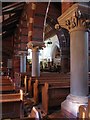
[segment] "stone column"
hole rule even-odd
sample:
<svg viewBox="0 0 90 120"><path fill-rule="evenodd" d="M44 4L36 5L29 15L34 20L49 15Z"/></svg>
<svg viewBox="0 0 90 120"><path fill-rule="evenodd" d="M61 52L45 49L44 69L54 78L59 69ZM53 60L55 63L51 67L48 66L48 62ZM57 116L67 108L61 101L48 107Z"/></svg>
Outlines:
<svg viewBox="0 0 90 120"><path fill-rule="evenodd" d="M89 33L89 42L88 40L89 49L88 47L89 51L88 52L89 56L88 60L89 64L89 69L88 67L90 73L90 31Z"/></svg>
<svg viewBox="0 0 90 120"><path fill-rule="evenodd" d="M88 32L85 31L85 29L81 29L81 30L77 28L77 30L75 30L71 31L70 36L71 41L70 42L71 62L71 94L81 96L87 96L88 94Z"/></svg>
<svg viewBox="0 0 90 120"><path fill-rule="evenodd" d="M24 67L23 66L24 64L23 55L20 55L20 71L21 73L25 70L23 70Z"/></svg>
<svg viewBox="0 0 90 120"><path fill-rule="evenodd" d="M39 55L39 51L38 47L34 47L33 49L32 47L32 76L40 76L40 68Z"/></svg>
<svg viewBox="0 0 90 120"><path fill-rule="evenodd" d="M70 85L70 93L67 97L65 101L61 104L61 109L65 111L65 110L71 113L76 116L78 116L78 109L80 105L82 105L87 104L88 100L88 27L90 27L90 7L86 6L88 5L83 5L78 3L76 4L75 4L61 15L58 19L59 24L60 26L65 28L68 29L68 30L70 34L70 54L71 60L70 65L71 69Z"/></svg>
<svg viewBox="0 0 90 120"><path fill-rule="evenodd" d="M45 47L44 43L42 42L33 41L29 41L27 45L28 48L31 49L32 49L32 76L36 76L36 77L40 76L40 68L39 55L39 50L43 48L41 47Z"/></svg>
<svg viewBox="0 0 90 120"><path fill-rule="evenodd" d="M27 51L19 51L19 53L18 53L20 56L20 72L22 73L26 72L26 61Z"/></svg>

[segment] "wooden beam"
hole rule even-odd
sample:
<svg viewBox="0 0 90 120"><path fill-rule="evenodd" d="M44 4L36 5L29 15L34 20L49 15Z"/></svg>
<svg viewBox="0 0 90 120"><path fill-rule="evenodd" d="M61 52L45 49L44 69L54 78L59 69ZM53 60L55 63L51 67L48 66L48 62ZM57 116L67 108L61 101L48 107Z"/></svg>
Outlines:
<svg viewBox="0 0 90 120"><path fill-rule="evenodd" d="M20 8L9 11L2 12L3 15L9 14L13 13L22 12L23 7L22 9L22 7Z"/></svg>
<svg viewBox="0 0 90 120"><path fill-rule="evenodd" d="M6 31L3 35L2 33L2 40L4 40L4 38L5 38L12 35L13 37L14 30L8 30L10 31Z"/></svg>
<svg viewBox="0 0 90 120"><path fill-rule="evenodd" d="M4 31L2 32L12 29L12 30L17 27L16 26L17 21L18 20L14 21L13 22L9 24L4 27L2 27L2 31Z"/></svg>
<svg viewBox="0 0 90 120"><path fill-rule="evenodd" d="M4 7L3 7L2 11L12 8L22 5L23 1L22 3L18 2L17 2L10 4ZM4 3L3 2L3 4L4 4Z"/></svg>
<svg viewBox="0 0 90 120"><path fill-rule="evenodd" d="M14 15L7 19L8 20L3 21L2 26L3 27L7 24L13 20L18 19L19 18L19 14L21 13L18 13Z"/></svg>

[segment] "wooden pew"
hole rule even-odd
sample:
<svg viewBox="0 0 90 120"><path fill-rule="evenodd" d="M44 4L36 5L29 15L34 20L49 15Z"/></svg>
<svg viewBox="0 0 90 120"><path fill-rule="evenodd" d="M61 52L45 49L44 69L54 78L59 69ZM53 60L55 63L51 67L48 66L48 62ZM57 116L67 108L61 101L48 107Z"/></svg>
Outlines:
<svg viewBox="0 0 90 120"><path fill-rule="evenodd" d="M40 80L36 80L33 86L33 96L35 104L37 104L42 101L41 100L40 98L43 96L41 96L42 94L41 95L42 89L43 85L44 87L45 82L52 84L56 84L63 85L68 84L66 85L70 86L70 82L69 81L65 81L53 80L49 80L45 81L41 80L40 82Z"/></svg>
<svg viewBox="0 0 90 120"><path fill-rule="evenodd" d="M85 119L89 120L90 118L90 96L88 99L88 104L86 105L80 105L79 108L79 119L83 118L81 119Z"/></svg>
<svg viewBox="0 0 90 120"><path fill-rule="evenodd" d="M16 93L16 89L14 84L11 78L4 76L2 77L2 81L0 81L0 105L2 105L2 113L0 113L0 114L2 117L2 119L6 119L4 118L8 119L9 117L9 119L14 118L19 118L23 116L23 107L22 109L23 101L23 94L22 93ZM21 90L19 91L21 92Z"/></svg>
<svg viewBox="0 0 90 120"><path fill-rule="evenodd" d="M1 76L0 79L8 79L10 77L8 76Z"/></svg>
<svg viewBox="0 0 90 120"><path fill-rule="evenodd" d="M35 81L36 77L35 78L33 81L32 78L26 75L24 78L24 82L23 89L25 93L29 93L31 98L32 96L33 98L33 85Z"/></svg>
<svg viewBox="0 0 90 120"><path fill-rule="evenodd" d="M24 87L24 81L26 75L28 80L30 77L30 73L24 72L26 73L20 73L21 75L21 87Z"/></svg>
<svg viewBox="0 0 90 120"><path fill-rule="evenodd" d="M50 76L52 77L44 76L46 77L42 76L43 77L39 76L41 77L30 77L29 81L30 79L30 84L29 84L31 89L31 93L33 93L32 90L33 92L33 87L36 79L37 80L38 80L45 83L45 82L52 81L70 81L70 78L59 78L56 76Z"/></svg>
<svg viewBox="0 0 90 120"><path fill-rule="evenodd" d="M30 79L30 83L27 85L29 85L28 90L30 87L30 94L31 92L33 96L31 96L35 98L34 99L35 103L38 103L39 102L38 97L40 95L38 95L41 91L39 90L41 90L41 86L46 82L61 82L59 81L65 82L69 82L70 81L70 77L69 79L70 75L63 75L65 74L61 75L63 74L59 75L61 76L61 78L58 76L59 77L55 76L51 76L51 74L49 78L47 74L47 76L45 75L43 75L39 77L38 78L34 77L30 77L29 81ZM36 80L37 79L38 79L39 82L35 82ZM40 85L40 89L39 88ZM52 75L53 75L53 74L52 73ZM44 78L44 76L45 76L45 77ZM68 78L68 76L69 76L69 77ZM89 88L90 88L90 87L89 86ZM90 90L89 89L89 91L90 91ZM39 93L39 91L40 91L40 92Z"/></svg>
<svg viewBox="0 0 90 120"><path fill-rule="evenodd" d="M14 85L13 81L12 80L12 79L7 77L6 80L4 77L1 81L0 79L0 86L10 85Z"/></svg>
<svg viewBox="0 0 90 120"><path fill-rule="evenodd" d="M35 82L38 78L39 82L41 84L41 83L44 84L46 81L49 82L49 81L52 81L52 82L56 81L57 82L57 81L70 81L70 78L68 78L68 75L65 74L65 75L60 74L62 75L55 73L53 75L52 73L48 73L47 75L45 72L44 74L41 74L41 76L40 77L26 77L26 78L24 78L24 91L26 91L26 94L27 92L30 93L30 97L36 96L37 97L36 95L34 95L34 91L36 91L37 85L36 84L34 85ZM63 77L60 77L60 76L63 76ZM27 79L27 80L25 80L25 79ZM69 77L70 77L70 74ZM37 94L35 93L35 94ZM65 77L64 77L65 76ZM25 82L26 81L26 82ZM41 86L41 85L40 85ZM36 87L36 88L35 87ZM35 98L35 97L34 98ZM36 100L35 101L36 101Z"/></svg>
<svg viewBox="0 0 90 120"><path fill-rule="evenodd" d="M15 93L15 86L7 85L8 86L4 85L6 86L0 86L0 93Z"/></svg>
<svg viewBox="0 0 90 120"><path fill-rule="evenodd" d="M88 109L87 105L81 105L79 108L79 118L84 118L82 119L88 118Z"/></svg>
<svg viewBox="0 0 90 120"><path fill-rule="evenodd" d="M31 78L28 78L28 76L25 76L24 79L24 91L25 93L29 93L29 91L32 95L32 89Z"/></svg>
<svg viewBox="0 0 90 120"><path fill-rule="evenodd" d="M15 86L12 80L11 79L11 78L3 76L2 82L1 80L0 83L0 93L5 93L3 94L8 93L15 93Z"/></svg>
<svg viewBox="0 0 90 120"><path fill-rule="evenodd" d="M64 85L62 86L55 83L56 84L51 84L51 85L47 83L46 82L42 89L42 106L46 114L47 114L51 111L48 110L53 109L55 109L53 108L61 105L61 102L63 102L68 94L70 93L70 86Z"/></svg>
<svg viewBox="0 0 90 120"><path fill-rule="evenodd" d="M24 114L23 111L23 102L21 98L21 94L20 93L16 93L14 94L0 94L0 105L2 105L2 113L0 113L0 116L2 116L2 119L9 119L7 118L11 119L15 118L13 119L18 118L22 118Z"/></svg>
<svg viewBox="0 0 90 120"><path fill-rule="evenodd" d="M0 85L10 84L14 84L9 80L2 80L4 81L0 81Z"/></svg>

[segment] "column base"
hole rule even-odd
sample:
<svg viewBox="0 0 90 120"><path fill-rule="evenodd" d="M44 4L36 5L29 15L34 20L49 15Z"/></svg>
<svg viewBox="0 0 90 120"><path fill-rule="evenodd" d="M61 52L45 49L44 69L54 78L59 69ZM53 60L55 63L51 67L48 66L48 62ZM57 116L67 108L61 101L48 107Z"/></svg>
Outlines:
<svg viewBox="0 0 90 120"><path fill-rule="evenodd" d="M88 103L88 96L76 96L69 94L71 95L68 95L65 101L61 103L61 110L64 110L70 113L76 117L78 117L78 113L79 113L78 109L80 105L84 105Z"/></svg>

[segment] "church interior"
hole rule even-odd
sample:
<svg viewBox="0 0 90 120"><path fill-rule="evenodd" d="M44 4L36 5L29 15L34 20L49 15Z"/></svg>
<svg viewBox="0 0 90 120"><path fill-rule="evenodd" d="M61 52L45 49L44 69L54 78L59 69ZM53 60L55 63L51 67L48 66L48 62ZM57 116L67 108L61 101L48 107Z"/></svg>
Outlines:
<svg viewBox="0 0 90 120"><path fill-rule="evenodd" d="M73 2L73 0L69 0L67 3L65 0L58 2L53 2L52 0L48 0L47 2L40 1L24 2L0 2L1 9L0 16L0 24L1 28L0 35L1 40L0 41L0 118L3 120L34 120L38 120L75 119L90 119L90 51L90 1L84 2Z"/></svg>

